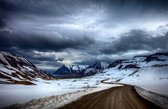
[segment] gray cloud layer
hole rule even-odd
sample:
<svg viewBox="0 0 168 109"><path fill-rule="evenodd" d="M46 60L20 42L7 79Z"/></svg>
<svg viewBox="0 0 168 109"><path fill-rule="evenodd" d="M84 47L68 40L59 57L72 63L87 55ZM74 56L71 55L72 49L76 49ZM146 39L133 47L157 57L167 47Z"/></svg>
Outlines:
<svg viewBox="0 0 168 109"><path fill-rule="evenodd" d="M14 52L18 52L29 58L32 61L37 64L49 64L53 66L59 66L61 61L66 61L66 62L70 60L74 63L78 63L82 64L91 63L92 60L95 61L103 60L106 61L114 58L114 55L123 54L132 51L155 51L159 50L166 51L168 50L168 43L167 45L168 37L167 26L165 26L168 22L168 0L0 0L0 50L4 50ZM157 34L150 31L158 31L158 27L163 25L164 33L159 33ZM51 55L44 56L42 55L38 56L34 51L48 53ZM58 57L53 56L51 52L55 52ZM152 37L154 33L155 37Z"/></svg>
<svg viewBox="0 0 168 109"><path fill-rule="evenodd" d="M1 31L0 33L1 37L0 38L1 42L0 44L1 48L10 48L14 47L26 50L31 50L48 51L60 51L68 48L81 49L90 45L94 43L94 39L93 39L89 37L70 38L68 37L55 37L57 36L51 37L45 36L37 34L32 34L20 33L16 34L12 32L10 34L10 31Z"/></svg>
<svg viewBox="0 0 168 109"><path fill-rule="evenodd" d="M113 42L103 49L101 49L101 52L107 54L111 54L121 52L128 52L130 50L146 50L150 51L155 50L168 50L168 32L167 32L162 36L153 37L149 34L144 31L140 30L133 30L128 33L123 34L120 39L114 42Z"/></svg>

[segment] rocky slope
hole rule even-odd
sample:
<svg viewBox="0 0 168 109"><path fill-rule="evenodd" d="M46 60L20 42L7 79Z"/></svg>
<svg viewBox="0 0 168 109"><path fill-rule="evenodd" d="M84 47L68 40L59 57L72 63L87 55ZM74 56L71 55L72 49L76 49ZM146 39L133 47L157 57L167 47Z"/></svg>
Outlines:
<svg viewBox="0 0 168 109"><path fill-rule="evenodd" d="M22 84L29 85L34 84L33 81L36 81L37 78L46 79L44 80L49 80L54 79L54 77L43 71L39 69L29 61L25 58L23 56L19 56L6 52L1 51L0 54L0 83L3 84L3 83L6 84L6 83L11 84Z"/></svg>

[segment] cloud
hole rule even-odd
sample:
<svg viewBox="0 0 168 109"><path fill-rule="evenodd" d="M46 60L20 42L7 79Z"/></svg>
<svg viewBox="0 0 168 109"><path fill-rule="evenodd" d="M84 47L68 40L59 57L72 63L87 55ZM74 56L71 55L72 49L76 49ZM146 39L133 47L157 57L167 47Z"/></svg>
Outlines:
<svg viewBox="0 0 168 109"><path fill-rule="evenodd" d="M4 30L6 31L0 31L0 36L1 34L0 41L0 49L7 48L5 49L14 47L25 50L32 50L49 51L59 51L70 48L76 49L80 49L85 48L93 44L94 44L94 39L91 38L86 36L82 36L77 38L69 37L63 36L65 37L51 36L46 36L41 34L17 33L12 32L8 31Z"/></svg>
<svg viewBox="0 0 168 109"><path fill-rule="evenodd" d="M92 61L105 61L112 60L116 57L120 56L121 54L128 53L132 51L141 51L164 50L168 49L166 41L167 41L167 33L165 32L160 36L156 35L154 36L148 32L156 29L160 26L168 23L168 0L0 0L0 50L3 50L13 52L19 52L35 63L42 66L49 65L55 66L60 65L60 61L66 63L76 63L85 64L92 63ZM42 54L37 55L34 51L42 52ZM58 56L52 55L52 52L56 52L55 54L60 55ZM46 55L47 52L50 55Z"/></svg>
<svg viewBox="0 0 168 109"><path fill-rule="evenodd" d="M2 28L6 26L5 22L0 18L0 28Z"/></svg>
<svg viewBox="0 0 168 109"><path fill-rule="evenodd" d="M84 51L95 43L95 41L94 39L87 36L74 37L72 36L49 36L42 34L32 34L20 32L20 33L13 32L13 30L7 29L1 29L0 32L0 50L7 51L17 54L21 54L33 63L39 67L43 69L49 67L47 68L53 69L57 68L57 67L62 65L62 63L60 62L64 61L64 56L62 55L61 55L58 57L52 53L53 51L57 52L61 52L66 51L72 52L71 49L73 49L79 51ZM76 54L73 55L67 54L69 56L66 56L67 58L70 57L74 57ZM67 60L66 58L65 62ZM33 52L36 51L38 52Z"/></svg>
<svg viewBox="0 0 168 109"><path fill-rule="evenodd" d="M126 52L133 50L146 50L150 51L155 50L168 50L168 32L167 32L163 35L162 36L152 37L152 35L142 30L133 30L128 33L123 34L119 39L112 42L102 49L100 50L102 53L109 54L123 53Z"/></svg>
<svg viewBox="0 0 168 109"><path fill-rule="evenodd" d="M1 5L0 4L1 8L8 12L11 12L17 14L29 14L37 16L63 16L69 14L70 14L77 11L85 6L89 5L89 0L81 1L83 0L73 0L69 1L65 0L33 0L25 1L27 0L14 0L16 1L10 0L2 0L0 1Z"/></svg>

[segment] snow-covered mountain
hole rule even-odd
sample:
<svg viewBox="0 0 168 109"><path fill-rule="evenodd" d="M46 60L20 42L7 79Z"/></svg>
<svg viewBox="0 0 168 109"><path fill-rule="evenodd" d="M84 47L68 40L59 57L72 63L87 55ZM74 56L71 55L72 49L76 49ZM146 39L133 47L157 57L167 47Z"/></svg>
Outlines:
<svg viewBox="0 0 168 109"><path fill-rule="evenodd" d="M52 74L57 77L70 77L68 78L73 77L82 77L84 71L87 67L88 66L80 65L64 65L62 66Z"/></svg>
<svg viewBox="0 0 168 109"><path fill-rule="evenodd" d="M135 85L143 88L149 90L159 93L165 94L168 95L168 72L168 53L154 53L156 54L149 55L135 56L132 58L131 59L117 60L113 62L109 65L108 69L103 70L103 73L96 74L91 78L95 77L94 78L108 79L108 81L113 82L117 82L126 84Z"/></svg>
<svg viewBox="0 0 168 109"><path fill-rule="evenodd" d="M117 70L117 72L125 71L130 70L136 72L140 71L144 69L149 69L161 67L168 67L168 53L157 53L150 55L134 56L133 58L129 59L117 60L110 63L110 64L106 62L96 62L93 64L88 66L80 65L64 65L61 67L51 75L39 69L29 61L22 56L18 56L7 52L0 52L0 83L6 83L25 84L33 84L33 81L36 81L38 77L44 79L48 80L52 79L55 77L63 77L67 78L76 77L84 77L106 72L113 70Z"/></svg>
<svg viewBox="0 0 168 109"><path fill-rule="evenodd" d="M88 76L93 75L99 73L101 73L104 69L108 68L109 64L110 63L104 62L98 62L94 63L93 65L91 65L84 70L83 75L84 76Z"/></svg>
<svg viewBox="0 0 168 109"><path fill-rule="evenodd" d="M41 78L47 80L54 79L54 77L43 71L38 69L38 68L25 58L22 56L15 55L10 53L1 51L0 54L0 83L7 83L12 84L10 83L19 84L24 84L29 85L34 84L33 81L36 81L36 78Z"/></svg>
<svg viewBox="0 0 168 109"><path fill-rule="evenodd" d="M154 54L150 55L136 56L132 57L134 58L122 60L117 60L111 63L108 67L109 68L118 68L119 70L128 69L141 69L149 67L155 67L168 66L168 53L156 53Z"/></svg>
<svg viewBox="0 0 168 109"><path fill-rule="evenodd" d="M139 70L144 68L155 67L168 66L168 53L154 53L156 54L149 55L135 56L132 58L128 59L124 59L116 60L110 63L106 62L95 62L94 64L90 65L87 67L82 67L78 65L70 66L66 66L64 65L57 70L54 74L55 76L70 77L82 77L94 75L98 73L101 73L105 71L106 70L111 69L126 70L130 69L135 70Z"/></svg>
<svg viewBox="0 0 168 109"><path fill-rule="evenodd" d="M80 65L71 65L67 66L65 65L61 66L58 70L53 73L55 76L70 77L82 77L94 75L94 74L102 72L104 69L108 68L108 66L109 64L105 62L96 62L93 64L88 66Z"/></svg>

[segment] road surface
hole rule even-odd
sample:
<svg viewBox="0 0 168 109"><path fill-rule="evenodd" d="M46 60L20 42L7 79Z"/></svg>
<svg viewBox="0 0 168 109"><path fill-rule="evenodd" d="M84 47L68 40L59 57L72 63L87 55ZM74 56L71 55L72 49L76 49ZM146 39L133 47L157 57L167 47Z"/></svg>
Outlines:
<svg viewBox="0 0 168 109"><path fill-rule="evenodd" d="M134 88L134 86L126 85L123 86L110 88L110 89L105 90L98 92L93 93L82 97L78 100L66 105L64 107L58 108L61 109L161 109L161 108L147 100L143 98L139 95L138 94Z"/></svg>

